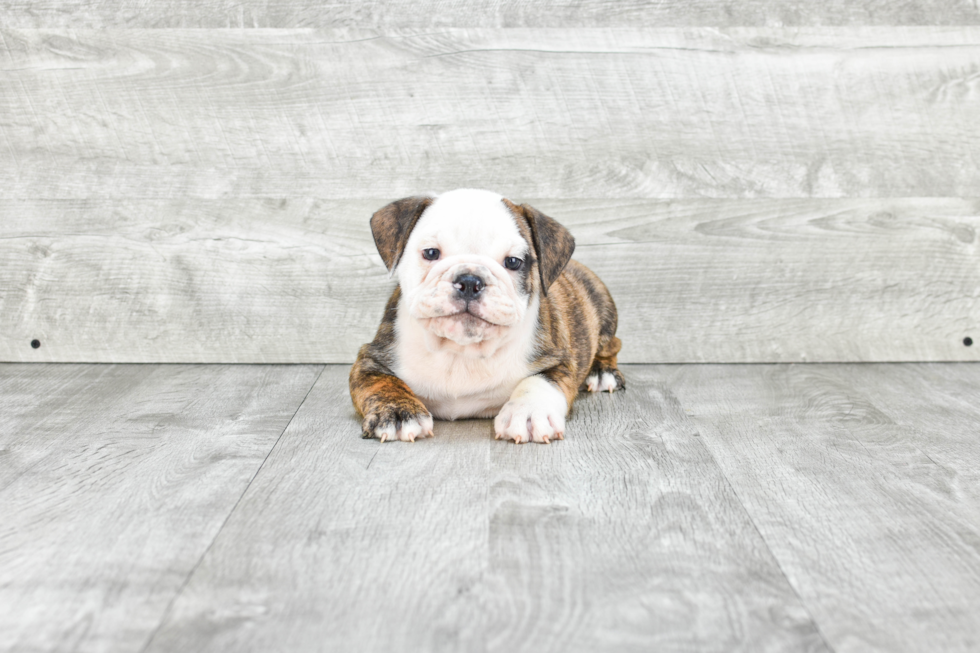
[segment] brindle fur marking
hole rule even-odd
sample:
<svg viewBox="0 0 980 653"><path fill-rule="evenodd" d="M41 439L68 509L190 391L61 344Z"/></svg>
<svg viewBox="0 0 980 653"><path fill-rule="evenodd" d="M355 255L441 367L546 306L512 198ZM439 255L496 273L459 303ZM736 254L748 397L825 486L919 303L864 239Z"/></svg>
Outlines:
<svg viewBox="0 0 980 653"><path fill-rule="evenodd" d="M615 376L617 389L625 388L625 380L615 364L622 343L615 335L618 320L615 304L601 280L588 268L570 258L574 249L574 239L562 225L528 205L517 206L505 199L504 203L514 215L520 231L533 245L535 256L528 265L538 265L541 288L537 348L532 367L558 387L567 399L569 412L577 394L590 374L607 372Z"/></svg>

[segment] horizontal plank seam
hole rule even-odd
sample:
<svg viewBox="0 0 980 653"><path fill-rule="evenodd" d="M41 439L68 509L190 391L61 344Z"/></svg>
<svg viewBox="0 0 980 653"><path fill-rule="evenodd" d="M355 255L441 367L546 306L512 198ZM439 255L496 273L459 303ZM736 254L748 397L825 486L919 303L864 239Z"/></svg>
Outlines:
<svg viewBox="0 0 980 653"><path fill-rule="evenodd" d="M776 566L799 601L800 605L805 609L810 620L827 649L833 653L836 649L830 644L822 631L820 625L809 608L808 604L802 596L777 557L757 524L754 516L748 509L738 491L729 478L727 474L714 455L709 444L699 434L697 439L718 470L722 477L741 507L760 540L765 546ZM696 426L700 427L700 421L695 416L692 420Z"/></svg>
<svg viewBox="0 0 980 653"><path fill-rule="evenodd" d="M975 365L980 366L980 361L948 360L929 360L862 360L858 361L836 360L758 361L745 361L741 362L725 361L714 362L708 361L684 362L669 361L657 362L618 362L617 367L676 366L791 366L898 366L934 364L941 365ZM351 363L325 363L325 365L348 365ZM45 363L54 365L59 364L67 365L79 363ZM233 363L229 365L247 365L251 363ZM212 363L200 363L207 366ZM32 363L16 363L20 364L34 364Z"/></svg>
<svg viewBox="0 0 980 653"><path fill-rule="evenodd" d="M178 598L183 594L191 579L196 572L233 515L241 503L251 485L257 477L273 452L279 444L289 427L322 375L327 365L323 365L294 412L289 419L275 442L246 485L233 507L228 513L212 539L170 600L158 623L144 645L140 648L140 653L146 652L163 626Z"/></svg>
<svg viewBox="0 0 980 653"><path fill-rule="evenodd" d="M660 46L636 46L641 49L626 49L622 50L608 49L588 49L570 50L543 48L519 48L513 47L464 49L424 55L422 59L440 58L473 53L523 53L569 55L583 55L646 56L655 55L661 52L688 52L714 54L732 54L738 46L729 48ZM802 45L787 43L768 48L746 47L746 51L756 51L767 52L772 50L817 51L833 50L842 52L863 51L922 49L926 48L939 50L943 49L970 48L976 47L977 43L941 44L932 44L928 45L912 44L853 46ZM510 28L499 28L501 32ZM19 70L32 70L32 67Z"/></svg>

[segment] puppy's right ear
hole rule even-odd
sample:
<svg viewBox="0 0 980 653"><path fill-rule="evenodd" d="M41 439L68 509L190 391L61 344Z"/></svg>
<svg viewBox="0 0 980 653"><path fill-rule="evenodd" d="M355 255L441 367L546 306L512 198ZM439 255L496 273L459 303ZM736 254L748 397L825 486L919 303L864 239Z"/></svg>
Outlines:
<svg viewBox="0 0 980 653"><path fill-rule="evenodd" d="M371 228L375 243L384 263L389 271L394 270L402 255L408 239L414 227L424 210L434 201L434 197L424 196L414 196L398 200L382 208L373 215L370 221Z"/></svg>

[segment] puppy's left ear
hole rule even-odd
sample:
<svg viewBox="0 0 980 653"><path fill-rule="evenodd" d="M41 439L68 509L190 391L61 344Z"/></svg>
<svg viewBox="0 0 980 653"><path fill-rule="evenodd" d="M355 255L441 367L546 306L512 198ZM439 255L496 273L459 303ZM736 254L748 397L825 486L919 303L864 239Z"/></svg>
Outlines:
<svg viewBox="0 0 980 653"><path fill-rule="evenodd" d="M403 253L408 239L418 220L426 208L435 200L431 196L412 196L395 201L374 213L370 221L371 228L376 246L388 270L392 271L398 263Z"/></svg>
<svg viewBox="0 0 980 653"><path fill-rule="evenodd" d="M571 233L557 221L526 204L516 206L505 200L511 209L520 213L526 219L531 230L533 245L537 259L542 288L542 295L546 297L548 289L561 273L571 258L575 248L575 240Z"/></svg>

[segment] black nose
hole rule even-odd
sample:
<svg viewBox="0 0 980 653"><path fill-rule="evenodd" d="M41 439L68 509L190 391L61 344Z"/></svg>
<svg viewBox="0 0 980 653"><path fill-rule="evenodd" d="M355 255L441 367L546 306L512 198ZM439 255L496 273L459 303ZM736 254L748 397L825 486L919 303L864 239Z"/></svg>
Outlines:
<svg viewBox="0 0 980 653"><path fill-rule="evenodd" d="M454 281L454 286L463 298L469 300L475 299L482 291L485 286L484 280L477 276L470 274L464 274L457 277Z"/></svg>

